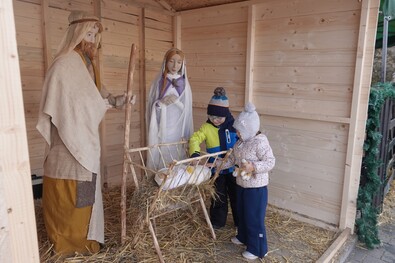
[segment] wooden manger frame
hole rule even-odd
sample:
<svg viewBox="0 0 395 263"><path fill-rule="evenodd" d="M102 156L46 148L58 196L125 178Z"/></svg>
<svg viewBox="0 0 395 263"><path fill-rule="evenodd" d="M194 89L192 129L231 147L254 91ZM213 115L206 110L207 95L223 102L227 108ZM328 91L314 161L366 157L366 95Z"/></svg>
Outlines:
<svg viewBox="0 0 395 263"><path fill-rule="evenodd" d="M232 150L213 153L202 153L202 155L197 157L178 160L177 159L187 155L188 141L179 141L181 142L168 143L126 150L126 165L133 178L140 178L135 183L135 196L141 190L146 190L154 185L152 193L147 199L140 202L146 202L147 207L141 211L145 214L139 217L143 220L136 219L135 228L137 231L133 239L132 244L134 245L138 242L139 234L145 226L148 226L160 262L165 262L160 248L155 228L155 219L167 215L183 208L189 208L190 212L193 204L199 202L205 219L213 239L217 239L208 214L205 202L207 194L202 193L215 193L214 183L219 174L221 167L219 167L212 176L212 169L207 167L223 155L222 161L226 161ZM157 167L148 167L146 161L146 157L152 156L153 151L159 152L161 165ZM122 232L125 234L122 238L123 243L126 239L126 212L126 207L122 207L122 216L125 216L125 224L122 224ZM164 178L160 185L155 187L154 178L159 175ZM180 179L189 176L186 183L180 183ZM174 152L175 147L177 149L175 157L168 153ZM166 172L158 168L165 167ZM166 160L172 159L174 161L168 162ZM207 180L207 172L209 172L209 177ZM125 199L122 203L126 203L126 194ZM136 171L142 171L141 175ZM187 171L193 171L192 175Z"/></svg>

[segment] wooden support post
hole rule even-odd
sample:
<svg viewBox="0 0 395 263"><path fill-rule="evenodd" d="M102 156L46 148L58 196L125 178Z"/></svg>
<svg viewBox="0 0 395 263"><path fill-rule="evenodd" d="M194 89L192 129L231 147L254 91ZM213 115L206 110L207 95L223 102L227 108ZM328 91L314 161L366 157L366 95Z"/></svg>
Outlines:
<svg viewBox="0 0 395 263"><path fill-rule="evenodd" d="M44 71L45 75L47 71L49 66L52 61L52 55L51 42L49 30L49 0L42 0L41 8L42 14L42 36L43 44L44 64Z"/></svg>
<svg viewBox="0 0 395 263"><path fill-rule="evenodd" d="M125 110L125 122L124 145L124 153L123 170L121 192L121 241L123 245L126 238L126 184L128 165L128 152L130 145L130 129L131 109L132 105L130 103L133 93L132 94L133 76L135 68L135 60L136 48L135 44L132 44L130 56L128 73L127 90L127 94ZM137 189L138 185L137 178L133 177L134 181Z"/></svg>
<svg viewBox="0 0 395 263"><path fill-rule="evenodd" d="M160 248L153 226L150 219L149 221L148 219L148 224L149 230L151 233L153 240L155 249L157 253L159 260L160 263L164 263L165 262L162 254Z"/></svg>
<svg viewBox="0 0 395 263"><path fill-rule="evenodd" d="M100 134L101 156L100 161L101 167L100 166L101 174L101 181L104 189L107 190L108 186L108 175L107 158L106 135L106 116L105 116L100 124ZM93 5L94 11L94 15L99 18L100 22L101 20L101 1L99 0L94 0ZM103 73L102 60L102 48L98 49L98 56L96 64L95 64L97 68L100 75L101 76L103 76L102 71Z"/></svg>
<svg viewBox="0 0 395 263"><path fill-rule="evenodd" d="M199 190L199 201L204 214L204 216L208 225L210 232L214 240L216 239L216 235L214 230L209 216L207 211L206 206L204 202L204 200Z"/></svg>
<svg viewBox="0 0 395 263"><path fill-rule="evenodd" d="M245 95L245 103L249 102L253 102L253 91L254 71L254 67L255 45L255 20L256 22L255 13L256 13L255 8L256 10L255 5L250 5L249 7L248 14L248 18L247 39L247 43L246 66L246 72Z"/></svg>
<svg viewBox="0 0 395 263"><path fill-rule="evenodd" d="M140 16L139 33L139 40L140 45L139 52L139 86L140 96L139 100L140 104L140 130L141 138L140 145L147 145L146 138L146 128L147 126L145 117L146 107L146 79L145 56L145 9L141 8Z"/></svg>
<svg viewBox="0 0 395 263"><path fill-rule="evenodd" d="M370 83L364 83L363 79L372 79L366 77L366 74L371 74L371 70L367 73L366 66L365 57L367 53L373 53L374 46L370 46L373 50L367 50L368 34L368 26L371 22L369 21L373 19L377 20L377 14L373 14L370 10L373 5L379 4L377 0L372 1L364 0L362 4L360 20L358 46L356 57L353 91L350 118L350 125L348 135L347 151L345 167L345 171L339 225L340 229L350 228L353 233L356 211L356 203L359 186L359 181L361 169L362 157L362 151L365 134L364 133L367 116L368 98L362 98L363 94L369 94L370 87Z"/></svg>
<svg viewBox="0 0 395 263"><path fill-rule="evenodd" d="M177 11L170 6L172 5L170 5L164 0L154 0L157 2L163 7L167 10L171 12L175 12Z"/></svg>
<svg viewBox="0 0 395 263"><path fill-rule="evenodd" d="M179 15L175 15L173 18L173 46L181 50L181 16Z"/></svg>

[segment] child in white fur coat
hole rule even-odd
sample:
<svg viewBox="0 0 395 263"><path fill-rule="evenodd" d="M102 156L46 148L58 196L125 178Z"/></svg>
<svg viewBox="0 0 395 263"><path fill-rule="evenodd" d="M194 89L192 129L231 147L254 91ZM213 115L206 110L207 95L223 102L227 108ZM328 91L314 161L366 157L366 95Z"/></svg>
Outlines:
<svg viewBox="0 0 395 263"><path fill-rule="evenodd" d="M245 108L236 119L233 126L236 128L239 139L234 146L233 152L229 157L223 168L224 169L233 165L237 165L252 176L247 181L240 176L236 177L237 189L237 213L239 222L237 235L230 240L234 243L240 245L244 244L247 248L242 254L243 258L251 259L262 258L267 254L268 250L267 240L265 226L265 217L268 199L268 193L267 186L269 182L269 171L273 169L275 164L275 159L267 137L259 132L260 126L260 120L253 104L248 102ZM215 165L219 167L219 162Z"/></svg>

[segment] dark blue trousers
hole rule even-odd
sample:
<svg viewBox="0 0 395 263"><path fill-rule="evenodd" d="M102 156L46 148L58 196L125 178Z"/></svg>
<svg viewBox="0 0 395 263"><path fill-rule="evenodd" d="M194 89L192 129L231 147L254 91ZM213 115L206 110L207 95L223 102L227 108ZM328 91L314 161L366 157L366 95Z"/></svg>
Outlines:
<svg viewBox="0 0 395 263"><path fill-rule="evenodd" d="M237 236L238 240L245 244L247 251L261 258L268 252L267 239L265 225L265 218L268 199L268 193L267 186L258 188L243 188L237 185L237 211L239 219L238 232Z"/></svg>
<svg viewBox="0 0 395 263"><path fill-rule="evenodd" d="M229 198L230 206L232 211L233 219L235 226L238 226L236 203L236 189L237 185L236 182L236 178L230 173L225 174L220 174L217 178L215 182L215 186L217 197L211 201L210 212L211 223L217 227L221 227L225 226L227 220L228 210L228 196Z"/></svg>

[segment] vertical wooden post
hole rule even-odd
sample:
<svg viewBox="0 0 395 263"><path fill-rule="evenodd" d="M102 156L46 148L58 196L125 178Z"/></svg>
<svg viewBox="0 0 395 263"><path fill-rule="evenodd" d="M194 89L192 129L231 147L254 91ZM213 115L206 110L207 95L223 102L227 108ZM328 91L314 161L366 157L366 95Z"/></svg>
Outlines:
<svg viewBox="0 0 395 263"><path fill-rule="evenodd" d="M256 16L255 18L256 9L255 5L250 5L248 12L248 18L247 39L247 43L246 66L246 72L245 95L245 103L249 102L253 102L253 91L254 71L254 67L255 45L255 30Z"/></svg>
<svg viewBox="0 0 395 263"><path fill-rule="evenodd" d="M49 0L42 0L41 6L42 14L42 25L43 47L44 61L44 65L45 75L47 71L50 64L52 60L52 56L51 41L49 30Z"/></svg>
<svg viewBox="0 0 395 263"><path fill-rule="evenodd" d="M140 96L139 100L140 104L140 123L141 145L147 145L146 138L146 126L147 126L145 117L146 107L146 79L145 56L145 9L141 8L140 16L139 31L139 41L140 45L139 52L139 88Z"/></svg>
<svg viewBox="0 0 395 263"><path fill-rule="evenodd" d="M132 105L128 102L131 100L133 93L132 94L133 76L135 68L135 57L136 49L135 44L132 44L130 56L128 73L126 106L125 107L125 122L124 145L124 153L123 170L121 192L121 241L123 245L126 239L126 184L128 165L129 164L128 159L128 152L130 145L130 129L131 109ZM138 187L137 178L133 178L137 189Z"/></svg>
<svg viewBox="0 0 395 263"><path fill-rule="evenodd" d="M108 187L108 178L107 157L106 135L106 116L105 116L100 124L100 135L101 155L100 162L101 168L101 175L103 188L106 190ZM95 16L99 18L100 22L101 20L101 1L99 0L94 0L93 5L94 10L93 11ZM101 47L98 51L98 56L96 66L101 77L102 75L103 77L102 71L103 73L102 58L102 50Z"/></svg>
<svg viewBox="0 0 395 263"><path fill-rule="evenodd" d="M21 81L16 39L13 4L13 0L1 0L0 5L1 14L0 19L0 119L0 240L0 262L39 262L39 256L32 188L31 174L24 111Z"/></svg>
<svg viewBox="0 0 395 263"><path fill-rule="evenodd" d="M343 184L343 189L339 225L340 229L350 228L353 233L354 229L356 210L356 203L359 186L359 180L360 176L363 150L364 132L366 123L370 84L371 77L367 78L365 74L371 74L371 69L366 70L366 64L373 65L373 57L372 55L370 63L365 62L366 54L374 54L374 46L371 46L372 50L367 50L367 42L370 37L367 33L369 24L373 24L370 20L376 21L375 26L377 23L377 14L369 11L373 5L379 5L379 0L363 0L362 4L360 20L358 46L356 57L353 92L350 119L350 125L348 135L347 151L345 169L345 174ZM369 83L364 83L364 79L369 79ZM368 97L366 99L366 93Z"/></svg>
<svg viewBox="0 0 395 263"><path fill-rule="evenodd" d="M173 18L173 46L181 50L181 16L178 14L176 14Z"/></svg>

